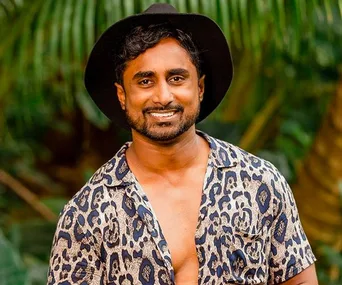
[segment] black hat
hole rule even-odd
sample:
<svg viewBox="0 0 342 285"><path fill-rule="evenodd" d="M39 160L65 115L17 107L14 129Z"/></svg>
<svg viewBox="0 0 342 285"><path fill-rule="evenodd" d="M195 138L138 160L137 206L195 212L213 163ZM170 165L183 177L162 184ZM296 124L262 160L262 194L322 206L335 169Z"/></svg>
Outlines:
<svg viewBox="0 0 342 285"><path fill-rule="evenodd" d="M225 95L231 83L233 74L233 68L232 61L228 45L224 35L221 30L215 22L209 18L203 15L190 13L179 13L172 5L159 3L151 5L147 10L140 14L130 16L115 23L104 32L96 43L89 57L85 72L85 85L88 92L96 104L107 117L114 122L126 128L128 127L124 112L121 108L117 96L117 92L114 83L117 82L113 57L121 48L125 35L129 34L134 27L141 26L147 26L153 24L167 23L189 34L200 52L201 69L202 73L206 75L205 80L205 90L199 116L197 122L199 122L208 116L219 104Z"/></svg>

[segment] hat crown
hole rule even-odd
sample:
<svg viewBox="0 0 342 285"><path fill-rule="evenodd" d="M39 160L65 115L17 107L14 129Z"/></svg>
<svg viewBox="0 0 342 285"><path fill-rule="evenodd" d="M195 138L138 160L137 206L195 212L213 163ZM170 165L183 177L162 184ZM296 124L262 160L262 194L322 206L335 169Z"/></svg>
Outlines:
<svg viewBox="0 0 342 285"><path fill-rule="evenodd" d="M142 13L145 14L157 14L174 13L178 13L178 11L172 5L165 3L157 3L153 4Z"/></svg>

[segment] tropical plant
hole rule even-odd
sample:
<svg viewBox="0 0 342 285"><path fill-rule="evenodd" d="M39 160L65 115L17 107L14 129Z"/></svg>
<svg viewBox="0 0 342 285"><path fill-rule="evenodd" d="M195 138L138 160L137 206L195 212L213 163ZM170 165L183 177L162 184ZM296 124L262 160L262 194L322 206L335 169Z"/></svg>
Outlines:
<svg viewBox="0 0 342 285"><path fill-rule="evenodd" d="M169 2L183 12L197 12L205 14L217 21L227 37L234 57L235 75L232 87L218 110L198 127L218 137L235 143L274 162L293 184L302 220L311 239L323 240L338 251L342 247L336 243L341 234L341 216L337 184L342 175L339 163L342 159L341 138L341 120L342 116L340 92L342 53L342 0L172 0L166 1L132 0L69 1L65 0L0 0L0 108L2 112L0 119L0 207L1 212L0 225L4 232L1 245L11 249L17 260L14 267L29 284L40 284L39 277L32 281L29 276L45 268L54 227L40 218L35 212L47 220L56 215L64 203L105 159L109 157L128 135L111 124L98 110L85 92L82 79L84 67L92 46L101 33L114 22L126 16L142 11L154 2ZM37 247L33 237L29 248L22 245L23 236L32 237L30 228L45 233L46 240L38 240L42 247ZM16 197L20 197L32 206L28 206ZM0 284L24 284L20 283L2 283L0 275ZM314 209L320 210L318 219Z"/></svg>

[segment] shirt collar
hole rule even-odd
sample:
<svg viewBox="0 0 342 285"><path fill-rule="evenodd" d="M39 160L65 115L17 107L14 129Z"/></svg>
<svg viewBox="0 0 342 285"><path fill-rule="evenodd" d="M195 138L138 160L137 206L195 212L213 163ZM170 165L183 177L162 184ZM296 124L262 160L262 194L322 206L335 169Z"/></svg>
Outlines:
<svg viewBox="0 0 342 285"><path fill-rule="evenodd" d="M227 168L234 167L238 164L237 149L238 148L233 145L228 143L212 137L202 131L196 130L196 133L204 138L208 141L210 149L209 160L209 165L218 168Z"/></svg>
<svg viewBox="0 0 342 285"><path fill-rule="evenodd" d="M107 186L113 187L120 186L126 186L130 185L134 183L133 175L128 166L126 158L126 151L132 142L128 142L124 144L114 156L113 158L112 158L100 168L96 171L90 180L90 183L95 185L99 183L103 183Z"/></svg>
<svg viewBox="0 0 342 285"><path fill-rule="evenodd" d="M130 170L127 162L125 153L131 144L131 142L126 142L115 155L112 159L111 159L98 170L93 176L90 181L92 184L96 184L101 181L106 185L112 187L121 186L125 186L133 184L135 180L133 174ZM212 137L202 131L196 130L196 133L206 139L209 143L210 151L208 165L212 167L219 168L226 168L235 167L238 163L237 151L237 147L225 142Z"/></svg>

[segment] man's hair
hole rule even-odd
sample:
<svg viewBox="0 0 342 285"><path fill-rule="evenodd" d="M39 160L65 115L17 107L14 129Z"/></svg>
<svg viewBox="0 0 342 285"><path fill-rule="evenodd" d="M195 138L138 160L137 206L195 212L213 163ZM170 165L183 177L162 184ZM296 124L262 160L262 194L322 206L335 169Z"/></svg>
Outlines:
<svg viewBox="0 0 342 285"><path fill-rule="evenodd" d="M162 40L168 38L175 38L183 48L187 51L192 62L196 68L199 78L201 74L200 65L199 51L192 39L190 35L181 30L174 27L167 23L162 24L155 24L147 26L136 26L125 38L120 52L116 55L116 66L115 71L117 82L123 86L123 76L126 66L129 61L133 60L148 49L154 47Z"/></svg>

